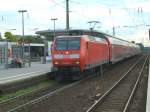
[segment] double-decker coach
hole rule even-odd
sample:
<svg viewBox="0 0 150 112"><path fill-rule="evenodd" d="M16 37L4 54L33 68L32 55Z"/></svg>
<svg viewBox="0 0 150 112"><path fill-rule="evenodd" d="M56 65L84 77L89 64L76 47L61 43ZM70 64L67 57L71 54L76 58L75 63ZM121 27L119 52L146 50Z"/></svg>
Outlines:
<svg viewBox="0 0 150 112"><path fill-rule="evenodd" d="M90 31L87 33L85 35L81 29L82 33L80 34L69 35L59 36L55 37L52 48L52 58L53 68L57 70L57 77L61 77L61 78L65 76L77 77L83 74L80 73L82 72L92 70L94 70L103 64L110 63L115 63L119 61L137 54L140 53L140 49L137 45L127 41L117 38L114 37L104 33L97 33L97 31L95 36L93 32L90 35Z"/></svg>

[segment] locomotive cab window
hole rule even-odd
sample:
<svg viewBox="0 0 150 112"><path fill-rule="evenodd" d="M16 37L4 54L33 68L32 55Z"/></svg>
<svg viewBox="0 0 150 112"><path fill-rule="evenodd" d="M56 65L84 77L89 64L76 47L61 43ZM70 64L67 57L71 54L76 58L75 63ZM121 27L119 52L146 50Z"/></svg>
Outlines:
<svg viewBox="0 0 150 112"><path fill-rule="evenodd" d="M74 38L62 38L56 39L56 50L79 50L80 48L80 38L76 38L78 37Z"/></svg>

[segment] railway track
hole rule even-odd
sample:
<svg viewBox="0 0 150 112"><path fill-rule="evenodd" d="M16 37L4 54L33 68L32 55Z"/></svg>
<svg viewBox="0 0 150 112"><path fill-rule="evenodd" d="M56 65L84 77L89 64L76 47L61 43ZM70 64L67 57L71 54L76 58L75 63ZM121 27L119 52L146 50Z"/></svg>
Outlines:
<svg viewBox="0 0 150 112"><path fill-rule="evenodd" d="M112 112L127 112L129 105L131 101L136 90L138 84L142 75L144 68L148 59L148 55L145 59L145 61L142 60L144 59L141 59L129 69L121 79L110 89L106 92L99 98L95 101L95 103L85 112L107 112L105 111Z"/></svg>
<svg viewBox="0 0 150 112"><path fill-rule="evenodd" d="M28 92L27 92L23 94L18 95L13 97L11 97L8 99L4 100L0 102L0 112L5 112L12 108L15 108L19 105L25 104L26 103L39 97L42 96L47 93L55 90L64 86L66 84L59 85L61 84L56 83L52 84L50 87L46 87L38 89Z"/></svg>
<svg viewBox="0 0 150 112"><path fill-rule="evenodd" d="M59 88L53 91L49 91L49 92L44 94L29 101L23 103L11 108L9 108L5 111L1 111L1 106L0 108L0 112L23 112L21 111L28 112L36 111L39 112L46 112L50 109L51 110L54 112L58 112L59 109L54 109L52 104L50 103L54 103L55 104L54 102L56 101L63 102L63 108L62 112L65 112L66 109L65 105L68 107L72 105L70 104L71 105L67 105L68 104L64 102L67 101L65 102L70 102L69 99L71 99L71 101L74 101L77 97L78 98L80 99L80 106L83 102L81 104L81 99L82 99L85 97L81 98L82 94L84 94L88 93L87 97L91 99L87 99L88 100L91 102L90 100L92 100L92 104L93 102L93 98L94 100L93 94L91 98L90 96L92 95L89 96L89 93L84 91L83 93L80 93L79 90L75 90L81 86L81 84L84 88L84 89L80 87L81 90L84 90L85 88L86 83L88 82L89 87L92 83L93 86L92 82L91 81L93 80L95 84L95 80L91 78L92 77L93 77L94 76L88 77L86 77L88 78L82 80L65 86L61 88ZM66 91L69 94L70 92L70 95L68 95L67 94L67 99L63 96L62 98L64 99L56 98L54 97L58 96L62 96L62 94L66 96ZM45 104L50 104L52 107L50 107L49 106L45 108L46 107L43 107L39 104L43 104L44 105L47 100L50 101ZM88 107L84 107L84 112L86 111ZM57 104L55 107L55 108L60 108ZM73 99L68 97L71 97L72 95L74 96ZM79 95L74 95L75 93L79 93ZM71 102L73 103L72 104L76 105L76 103L75 102ZM124 73L123 71L126 71L124 70L121 72ZM116 73L115 71L115 75L117 75ZM82 108L83 110L83 106L81 106ZM115 77L114 77L115 79L117 78ZM62 100L65 99L65 101ZM39 106L40 109L38 109ZM49 108L47 111L47 108ZM91 83L89 83L90 81ZM93 87L92 89L94 89ZM34 108L35 106L36 108ZM80 108L79 106L78 108ZM75 109L74 111L76 111ZM78 112L80 112L79 110ZM119 74L118 75L119 77ZM88 80L89 79L91 80ZM42 108L42 111L41 110Z"/></svg>
<svg viewBox="0 0 150 112"><path fill-rule="evenodd" d="M86 78L76 82L71 83L67 84L69 83L58 85L56 85L56 87L51 88L41 91L43 92L38 93L37 92L38 91L29 92L29 93L14 97L9 99L5 101L0 102L0 112L16 112L16 111L25 107L29 105L31 105L42 100L46 99L46 98L51 96L59 92L72 87L73 86L74 86L84 81L89 79L90 78L95 76L90 76ZM25 95L29 95L28 96L28 100L23 98L21 102L17 103L16 102L16 100L20 98L21 97L25 97ZM5 104L8 104L6 103L12 104L15 103L15 105L13 108L12 105L11 106L7 106L6 108ZM34 97L30 98L31 96L29 96L30 94L30 92L33 97L33 93L32 95L33 92L36 92L37 94L36 93Z"/></svg>

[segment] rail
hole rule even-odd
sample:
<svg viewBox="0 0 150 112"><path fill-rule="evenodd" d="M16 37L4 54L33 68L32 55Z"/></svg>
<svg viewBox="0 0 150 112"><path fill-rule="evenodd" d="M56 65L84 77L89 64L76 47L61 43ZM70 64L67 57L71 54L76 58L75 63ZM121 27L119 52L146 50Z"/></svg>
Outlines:
<svg viewBox="0 0 150 112"><path fill-rule="evenodd" d="M127 112L127 110L132 99L137 87L143 72L145 66L149 56L146 57L148 58L146 58L141 70L138 77L136 82L131 93L127 102L123 111L123 112Z"/></svg>
<svg viewBox="0 0 150 112"><path fill-rule="evenodd" d="M85 79L80 80L76 82L74 82L68 85L66 85L53 91L49 92L46 94L42 96L28 102L24 104L18 106L6 112L14 112L18 110L19 109L23 108L28 105L34 104L43 100L57 93L70 88L73 86L74 86L84 81L89 79L90 78L95 77L93 76L88 76L90 77L86 77Z"/></svg>
<svg viewBox="0 0 150 112"><path fill-rule="evenodd" d="M125 80L125 78L135 67L140 61L142 58L141 58L129 69L117 83L107 91L93 104L86 112L91 112L96 111L94 110L98 107L97 106L101 104L104 99L104 97L105 99L107 95L108 96L118 85L119 87L119 85L124 78ZM148 55L147 58L146 58L141 70L141 71L138 77L138 81L137 81L133 91L136 91L135 90L136 88L139 80L140 80L141 75L146 62L148 58ZM132 95L130 95L130 96L125 107L123 112L126 112L128 106L131 100L133 94L135 93L133 92L132 91Z"/></svg>

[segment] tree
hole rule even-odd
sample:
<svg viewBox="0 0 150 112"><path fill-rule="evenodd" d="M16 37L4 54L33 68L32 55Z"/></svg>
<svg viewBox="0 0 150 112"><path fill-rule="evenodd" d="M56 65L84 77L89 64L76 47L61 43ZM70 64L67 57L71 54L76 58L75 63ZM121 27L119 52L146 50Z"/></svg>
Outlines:
<svg viewBox="0 0 150 112"><path fill-rule="evenodd" d="M3 35L7 38L6 39L12 42L17 42L17 37L10 32L5 32L5 35Z"/></svg>
<svg viewBox="0 0 150 112"><path fill-rule="evenodd" d="M40 36L36 36L28 35L30 36L26 36L22 37L23 36L18 37L19 39L19 41L23 41L31 43L44 43L44 41L41 37L40 39Z"/></svg>

